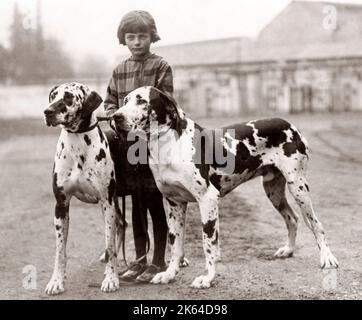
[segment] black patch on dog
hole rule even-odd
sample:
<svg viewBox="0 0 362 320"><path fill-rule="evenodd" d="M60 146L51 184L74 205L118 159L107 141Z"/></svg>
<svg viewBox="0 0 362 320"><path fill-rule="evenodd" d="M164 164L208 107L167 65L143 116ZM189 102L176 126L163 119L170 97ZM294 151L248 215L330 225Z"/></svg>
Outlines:
<svg viewBox="0 0 362 320"><path fill-rule="evenodd" d="M104 139L104 136L102 131L98 125L97 127L99 134L100 138L100 142L103 143Z"/></svg>
<svg viewBox="0 0 362 320"><path fill-rule="evenodd" d="M64 188L62 187L58 187L57 182L57 175L56 171L53 175L53 191L57 201L61 203L63 203L64 202L66 198L64 192Z"/></svg>
<svg viewBox="0 0 362 320"><path fill-rule="evenodd" d="M86 141L87 146L91 145L91 140L86 133L84 136L85 143Z"/></svg>
<svg viewBox="0 0 362 320"><path fill-rule="evenodd" d="M199 171L201 176L205 181L207 186L209 186L209 172L210 164L206 163L205 155L205 151L208 150L212 150L208 147L210 146L210 141L206 138L212 133L209 131L206 136L201 136L201 139L193 139L192 143L196 151L194 155L193 156L193 163L194 161L196 167ZM195 133L197 132L202 133L205 129L202 128L202 127L195 123Z"/></svg>
<svg viewBox="0 0 362 320"><path fill-rule="evenodd" d="M110 205L112 205L112 201L114 194L115 196L116 184L115 179L112 178L110 181L110 183L108 187L108 200Z"/></svg>
<svg viewBox="0 0 362 320"><path fill-rule="evenodd" d="M159 124L165 124L167 121L167 114L171 121L170 128L176 131L179 137L181 136L183 131L187 126L187 119L182 119L178 113L177 105L173 98L162 92L154 88L150 89L150 104L152 108L149 111L150 114L153 109L155 111Z"/></svg>
<svg viewBox="0 0 362 320"><path fill-rule="evenodd" d="M74 96L72 93L66 91L64 94L63 100L64 102L67 106L71 106L73 104L73 100Z"/></svg>
<svg viewBox="0 0 362 320"><path fill-rule="evenodd" d="M283 200L279 205L278 207L278 211L280 211L280 212L286 209L286 204Z"/></svg>
<svg viewBox="0 0 362 320"><path fill-rule="evenodd" d="M236 151L235 166L234 173L243 173L247 168L249 171L254 171L262 165L261 155L252 156L246 146L240 141L237 146Z"/></svg>
<svg viewBox="0 0 362 320"><path fill-rule="evenodd" d="M60 86L54 86L51 90L49 94L48 101L49 99L49 103L55 99L58 94L57 90L56 92L55 90Z"/></svg>
<svg viewBox="0 0 362 320"><path fill-rule="evenodd" d="M254 129L244 124L236 125L225 127L223 129L224 138L228 130L235 130L235 138L238 142L236 149L236 156L224 148L220 139L216 139L215 131L207 129L206 134L201 135L201 143L199 142L197 146L194 142L195 151L201 153L201 165L196 165L199 169L202 176L205 178L205 168L208 168L208 164L205 163L205 150L209 152L213 151L211 167L216 168L220 168L221 170L227 166L226 159L235 158L235 164L234 173L242 173L247 169L250 171L254 171L262 165L261 155L252 156L242 140L246 138L248 139L250 144L256 144L252 134ZM215 150L223 150L223 156L226 162L221 164L216 161ZM195 125L195 130L205 130L196 124ZM196 152L194 159L198 160L200 158ZM218 185L217 180L214 180L216 186ZM233 137L232 132L228 133ZM211 158L210 155L207 159Z"/></svg>
<svg viewBox="0 0 362 320"><path fill-rule="evenodd" d="M258 136L262 137L267 139L266 144L266 148L277 147L282 143L286 141L287 137L286 133L282 131L290 129L290 123L282 119L276 118L270 119L257 120L254 122L254 126L258 131Z"/></svg>
<svg viewBox="0 0 362 320"><path fill-rule="evenodd" d="M218 231L217 230L215 234L215 238L212 242L211 241L212 245L216 245L218 242Z"/></svg>
<svg viewBox="0 0 362 320"><path fill-rule="evenodd" d="M256 143L253 135L254 129L250 126L246 125L246 123L241 123L243 124L236 124L227 126L222 128L224 132L224 136L229 130L231 136L233 131L235 132L235 136L234 138L238 140L242 140L246 138L249 140L250 145L255 147Z"/></svg>
<svg viewBox="0 0 362 320"><path fill-rule="evenodd" d="M82 165L79 163L77 163L77 168L81 170L83 169Z"/></svg>
<svg viewBox="0 0 362 320"><path fill-rule="evenodd" d="M103 159L107 157L106 156L105 152L103 148L101 148L98 155L94 158L99 162Z"/></svg>
<svg viewBox="0 0 362 320"><path fill-rule="evenodd" d="M213 236L213 235L215 228L216 219L212 220L209 220L206 224L202 224L203 229L204 233L206 233L209 239L210 238Z"/></svg>
<svg viewBox="0 0 362 320"><path fill-rule="evenodd" d="M283 146L283 148L285 156L289 157L296 152L297 149L294 143L290 142L286 142Z"/></svg>
<svg viewBox="0 0 362 320"><path fill-rule="evenodd" d="M85 158L84 155L80 155L80 158L83 163L85 162Z"/></svg>
<svg viewBox="0 0 362 320"><path fill-rule="evenodd" d="M55 227L58 232L61 228L61 226L57 225Z"/></svg>
<svg viewBox="0 0 362 320"><path fill-rule="evenodd" d="M84 97L85 95L86 97L86 92L83 86L80 86L80 90L82 91Z"/></svg>
<svg viewBox="0 0 362 320"><path fill-rule="evenodd" d="M214 173L210 177L210 181L215 188L220 191L221 187L221 176Z"/></svg>
<svg viewBox="0 0 362 320"><path fill-rule="evenodd" d="M176 236L174 236L176 235L170 232L169 235L169 241L171 245L173 245L175 241Z"/></svg>
<svg viewBox="0 0 362 320"><path fill-rule="evenodd" d="M67 208L65 202L66 201L66 197L64 192L64 188L61 186L60 188L57 184L57 173L53 173L53 192L56 199L55 217L58 219L59 218L64 219L66 215L67 211Z"/></svg>
<svg viewBox="0 0 362 320"><path fill-rule="evenodd" d="M302 140L301 139L300 135L296 131L291 128L292 135L291 142L286 142L283 147L284 151L284 154L288 157L292 156L291 155L296 153L296 151L299 151L299 153L306 155L306 147Z"/></svg>
<svg viewBox="0 0 362 320"><path fill-rule="evenodd" d="M306 184L304 185L307 191L309 192L309 188L308 184Z"/></svg>

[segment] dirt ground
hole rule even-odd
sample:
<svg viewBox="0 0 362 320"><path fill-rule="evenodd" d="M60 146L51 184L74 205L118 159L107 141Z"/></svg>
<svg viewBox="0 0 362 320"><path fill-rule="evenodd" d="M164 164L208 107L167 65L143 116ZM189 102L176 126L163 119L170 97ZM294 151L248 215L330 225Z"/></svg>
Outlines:
<svg viewBox="0 0 362 320"><path fill-rule="evenodd" d="M361 114L340 114L332 115L318 114L286 117L299 127L307 138L312 151L308 177L315 209L325 228L330 246L340 263L339 271L322 271L319 267L319 253L313 236L300 217L297 248L293 258L282 260L273 260L273 254L286 240L286 229L281 217L273 208L264 194L260 179L256 179L241 186L221 201L220 218L222 262L218 266L214 288L206 290L191 289L190 285L194 277L204 272L204 260L202 248L200 216L195 204L189 205L186 244L185 251L192 265L180 271L175 282L167 285L145 285L121 283L120 291L110 294L103 293L93 284L101 284L104 266L98 262L98 257L103 250L103 225L99 206L84 204L74 198L71 207L66 292L59 296L49 297L43 293L52 272L55 244L53 225L53 214L54 202L51 187L51 174L53 158L59 130L45 127L41 120L0 120L0 168L1 172L0 189L0 299L224 299L362 299L362 145ZM36 271L36 287L31 290L23 287L29 266ZM206 126L215 126L235 122L235 119L200 119L199 124ZM131 227L127 233L127 251L128 261L133 259L133 245ZM130 210L126 215L130 222Z"/></svg>

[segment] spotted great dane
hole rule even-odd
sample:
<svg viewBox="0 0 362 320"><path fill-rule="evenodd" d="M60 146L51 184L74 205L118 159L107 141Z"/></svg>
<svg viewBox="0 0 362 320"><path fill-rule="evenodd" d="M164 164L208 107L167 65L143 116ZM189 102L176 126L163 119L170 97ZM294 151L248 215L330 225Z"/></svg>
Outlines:
<svg viewBox="0 0 362 320"><path fill-rule="evenodd" d="M73 196L86 203L100 203L105 223L105 244L106 248L104 256L106 261L105 276L100 289L105 292L116 291L119 287L117 268L117 252L122 238L120 213L116 195L116 186L114 166L106 136L100 129L93 111L99 106L102 101L101 97L86 86L79 83L66 83L52 89L49 95L49 105L44 112L46 125L54 127L58 125L62 128L56 149L53 171L53 191L56 201L54 222L56 235L56 245L55 264L53 274L45 290L49 295L58 294L64 291L64 283L66 275L66 245L68 236L69 220L69 209L70 201Z"/></svg>
<svg viewBox="0 0 362 320"><path fill-rule="evenodd" d="M313 233L320 251L320 268L338 268L338 262L327 245L325 233L313 210L306 174L308 159L308 146L305 139L294 125L282 119L275 118L250 121L222 128L220 134L215 130L204 130L185 115L172 98L153 87L142 87L135 90L125 97L123 106L113 116L117 130L143 133L149 149L149 162L157 185L164 197L164 204L169 224L169 241L171 248L171 258L167 271L156 274L151 282L155 284L168 283L174 279L179 269L179 263L184 254L185 215L188 202L198 202L201 215L203 238L203 247L206 260L207 274L196 277L191 286L197 288L209 288L215 277L219 238L219 224L218 207L219 199L242 183L259 176L263 176L263 186L270 201L283 217L288 230L288 239L286 244L276 251L275 258L286 258L293 255L297 230L297 216L288 203L285 192L287 186L299 207L306 223ZM234 163L231 170L217 160L216 150L229 157Z"/></svg>

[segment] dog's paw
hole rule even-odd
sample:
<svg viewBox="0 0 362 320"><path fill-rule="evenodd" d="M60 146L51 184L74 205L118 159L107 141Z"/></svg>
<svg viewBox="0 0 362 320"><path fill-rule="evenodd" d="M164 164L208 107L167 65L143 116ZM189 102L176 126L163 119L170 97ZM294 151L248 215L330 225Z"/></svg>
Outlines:
<svg viewBox="0 0 362 320"><path fill-rule="evenodd" d="M200 289L210 288L212 283L212 279L208 276L207 275L203 275L194 279L194 280L191 285L191 287L195 288Z"/></svg>
<svg viewBox="0 0 362 320"><path fill-rule="evenodd" d="M53 275L51 279L47 285L45 291L46 294L51 295L56 295L61 293L65 291L64 282L64 278L61 276L57 274L55 275Z"/></svg>
<svg viewBox="0 0 362 320"><path fill-rule="evenodd" d="M152 284L167 284L169 283L175 279L176 273L165 271L166 272L161 272L156 274L151 281Z"/></svg>
<svg viewBox="0 0 362 320"><path fill-rule="evenodd" d="M321 268L324 269L331 269L338 268L339 265L338 261L334 256L329 249L330 248L325 248L325 249L321 251L320 264Z"/></svg>
<svg viewBox="0 0 362 320"><path fill-rule="evenodd" d="M183 257L180 262L179 265L181 268L184 268L189 266L189 260L187 258Z"/></svg>
<svg viewBox="0 0 362 320"><path fill-rule="evenodd" d="M117 274L113 272L114 273L107 273L104 280L103 281L101 286L101 290L104 292L113 292L119 289L119 279Z"/></svg>
<svg viewBox="0 0 362 320"><path fill-rule="evenodd" d="M278 249L274 255L275 258L279 258L282 259L292 257L293 255L294 250L289 246L287 245L284 246Z"/></svg>

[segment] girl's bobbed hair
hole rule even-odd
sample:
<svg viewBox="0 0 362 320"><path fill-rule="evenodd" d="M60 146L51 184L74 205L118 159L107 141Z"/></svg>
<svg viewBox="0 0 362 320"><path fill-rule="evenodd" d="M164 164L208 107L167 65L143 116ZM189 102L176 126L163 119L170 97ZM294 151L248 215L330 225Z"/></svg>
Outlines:
<svg viewBox="0 0 362 320"><path fill-rule="evenodd" d="M160 38L158 34L155 22L152 16L146 11L139 10L135 10L130 12L123 16L118 28L117 35L120 44L126 45L125 40L125 33L151 33L151 43L157 42Z"/></svg>

